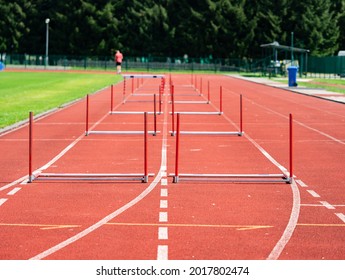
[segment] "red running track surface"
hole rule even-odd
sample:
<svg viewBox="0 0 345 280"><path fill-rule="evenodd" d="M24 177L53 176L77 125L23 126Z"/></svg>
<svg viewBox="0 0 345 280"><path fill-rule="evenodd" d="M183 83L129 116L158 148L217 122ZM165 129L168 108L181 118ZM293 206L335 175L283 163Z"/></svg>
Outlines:
<svg viewBox="0 0 345 280"><path fill-rule="evenodd" d="M0 136L1 167L0 204L0 259L184 259L190 260L215 259L344 259L345 255L345 176L342 169L345 165L345 114L344 105L313 98L220 75L172 75L176 112L218 112L220 108L220 87L222 87L223 115L181 115L181 131L239 131L239 96L243 95L243 136L229 135L180 135L179 173L215 174L277 173L289 168L289 113L294 115L294 179L292 184L259 182L253 183L202 180L173 182L171 174L175 173L175 151L176 137L169 133L172 129L169 77L167 77L162 103L163 114L157 115L157 136L148 135L148 171L155 174L147 183L119 181L37 181L27 184L28 170L28 125ZM86 99L34 121L33 170L54 173L143 173L143 135L85 135L85 113ZM109 88L90 96L89 121L90 130L115 131L143 129L143 114L109 115L111 90ZM115 85L114 111L153 111L152 94L159 94L160 79L144 79L127 86L123 104L123 83ZM148 115L148 129L153 130L153 115ZM208 101L208 82L210 86L210 103L200 101Z"/></svg>

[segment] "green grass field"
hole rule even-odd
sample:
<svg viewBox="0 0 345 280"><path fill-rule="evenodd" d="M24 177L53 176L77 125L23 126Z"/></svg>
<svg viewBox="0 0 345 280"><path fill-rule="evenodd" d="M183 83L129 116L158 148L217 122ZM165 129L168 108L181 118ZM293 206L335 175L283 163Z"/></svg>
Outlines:
<svg viewBox="0 0 345 280"><path fill-rule="evenodd" d="M11 72L5 71L0 73L0 129L23 120L27 119L30 111L33 111L35 115L44 112L85 96L87 94L92 93L100 89L120 81L122 77L113 73L106 74L100 73L94 73L54 72Z"/></svg>

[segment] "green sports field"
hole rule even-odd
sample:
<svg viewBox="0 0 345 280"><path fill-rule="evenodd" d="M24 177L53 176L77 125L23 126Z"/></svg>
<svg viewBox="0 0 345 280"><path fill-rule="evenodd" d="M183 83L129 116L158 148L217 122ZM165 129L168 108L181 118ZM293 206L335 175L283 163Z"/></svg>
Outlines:
<svg viewBox="0 0 345 280"><path fill-rule="evenodd" d="M6 71L0 73L0 129L28 118L28 112L33 111L35 115L44 112L85 96L86 94L95 92L100 89L120 81L122 77L113 73L97 73L53 72L10 72Z"/></svg>

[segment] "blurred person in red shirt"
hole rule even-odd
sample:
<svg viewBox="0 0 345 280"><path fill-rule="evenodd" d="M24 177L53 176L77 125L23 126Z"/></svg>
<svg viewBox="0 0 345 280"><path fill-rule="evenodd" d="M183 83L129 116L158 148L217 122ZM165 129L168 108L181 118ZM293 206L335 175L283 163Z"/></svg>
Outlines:
<svg viewBox="0 0 345 280"><path fill-rule="evenodd" d="M117 70L117 74L120 74L121 72L121 68L123 57L123 55L118 49L115 54L115 61Z"/></svg>

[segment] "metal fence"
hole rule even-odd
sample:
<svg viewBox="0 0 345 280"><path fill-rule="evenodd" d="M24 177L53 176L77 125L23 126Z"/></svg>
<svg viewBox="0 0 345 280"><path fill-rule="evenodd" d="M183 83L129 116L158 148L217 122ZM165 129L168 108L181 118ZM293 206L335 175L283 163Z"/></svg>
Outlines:
<svg viewBox="0 0 345 280"><path fill-rule="evenodd" d="M125 57L122 67L124 71L143 71L148 72L153 71L186 71L229 72L252 73L252 74L268 76L282 75L286 75L286 71L289 61L285 60L279 61L274 61L273 55L260 59L243 59L229 58L225 59L203 58L173 57ZM14 68L55 69L63 70L76 69L97 69L109 71L115 71L115 65L113 57L66 56L56 55L52 55L46 60L44 55L14 54L0 54L0 60L5 66ZM321 57L314 57L310 56L306 61L296 61L297 65L300 65L299 72L300 76L304 75L311 76L326 76L345 77L345 56Z"/></svg>
<svg viewBox="0 0 345 280"><path fill-rule="evenodd" d="M136 70L149 72L152 71L191 71L228 72L250 72L254 61L243 59L224 59L202 58L198 58L176 57L172 58L168 57L125 57L122 66L123 70L127 71ZM115 70L115 65L113 57L97 57L75 56L68 56L50 55L48 59L43 55L15 54L8 55L0 54L0 59L7 67L34 68L67 69L92 69ZM46 60L48 63L46 66Z"/></svg>

